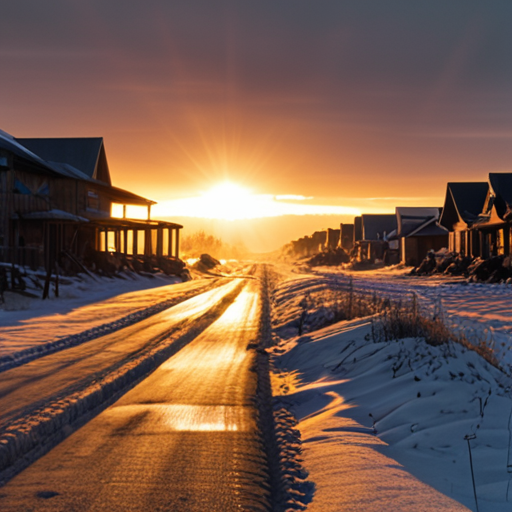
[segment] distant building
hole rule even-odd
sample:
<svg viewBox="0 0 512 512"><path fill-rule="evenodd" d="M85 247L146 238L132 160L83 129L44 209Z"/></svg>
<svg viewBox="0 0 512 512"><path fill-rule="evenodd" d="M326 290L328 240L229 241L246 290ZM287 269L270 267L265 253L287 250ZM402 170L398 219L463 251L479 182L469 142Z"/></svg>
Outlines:
<svg viewBox="0 0 512 512"><path fill-rule="evenodd" d="M350 252L354 245L354 224L350 224L342 223L340 226L340 245L345 251Z"/></svg>
<svg viewBox="0 0 512 512"><path fill-rule="evenodd" d="M409 266L418 266L430 250L437 251L444 247L448 247L448 230L442 226L438 222L442 209L437 207L396 207L397 229L395 234L391 235L400 243L400 261Z"/></svg>
<svg viewBox="0 0 512 512"><path fill-rule="evenodd" d="M389 234L397 229L397 219L395 214L363 214L361 217L362 240L369 241L385 240Z"/></svg>
<svg viewBox="0 0 512 512"><path fill-rule="evenodd" d="M182 226L174 223L150 220L151 207L155 202L112 185L103 138L17 139L0 130L0 261L11 263L52 269L57 261L63 257L77 265L100 253L108 254L115 253L128 258L179 258L179 232ZM129 204L147 207L147 220L127 219L126 208ZM112 218L112 204L118 204L122 209L124 218Z"/></svg>
<svg viewBox="0 0 512 512"><path fill-rule="evenodd" d="M334 250L338 247L340 246L340 230L338 229L334 229L328 228L327 231L327 240L326 245L328 250Z"/></svg>
<svg viewBox="0 0 512 512"><path fill-rule="evenodd" d="M363 214L359 217L355 217L354 222L354 250L357 261L373 263L377 262L389 264L389 247L387 242L389 233L396 231L396 215L392 214Z"/></svg>

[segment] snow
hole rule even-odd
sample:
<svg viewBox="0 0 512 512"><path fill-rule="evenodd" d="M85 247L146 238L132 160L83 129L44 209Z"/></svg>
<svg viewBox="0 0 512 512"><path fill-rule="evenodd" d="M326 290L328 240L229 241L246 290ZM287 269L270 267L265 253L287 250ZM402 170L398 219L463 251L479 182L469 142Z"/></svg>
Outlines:
<svg viewBox="0 0 512 512"><path fill-rule="evenodd" d="M443 276L423 277L414 277L406 275L411 269L401 266L363 272L349 272L328 267L320 267L294 279L289 279L279 290L280 295L288 298L296 292L297 282L302 281L300 286L305 292L307 287L313 293L320 290L348 289L351 278L354 292L370 297L376 294L380 297L386 297L396 300L409 299L414 293L423 310L432 312L436 307L440 307L444 313L445 320L452 330L468 333L474 338L486 339L494 348L501 363L508 371L512 372L512 305L512 285L500 284L469 283L463 279Z"/></svg>
<svg viewBox="0 0 512 512"><path fill-rule="evenodd" d="M22 351L60 340L93 329L120 321L130 315L136 315L133 320L140 316L142 311L150 309L168 300L171 294L182 292L186 289L198 287L197 281L177 285L183 281L177 277L158 274L151 278L131 273L126 279L99 277L92 278L82 275L76 278L65 278L66 284L61 284L58 299L52 293L50 298L44 301L39 298L28 297L12 292L5 292L5 301L0 310L0 357L8 357Z"/></svg>
<svg viewBox="0 0 512 512"><path fill-rule="evenodd" d="M273 325L279 343L271 349L274 359L273 389L277 400L295 415L301 435L303 465L316 489L307 510L476 510L469 459L468 440L464 436L469 436L479 510L485 512L512 510L512 483L508 469L512 459L511 440L512 382L508 375L492 366L475 352L457 344L430 346L422 339L374 342L371 332L371 318L347 321L320 328L329 322L335 283L346 285L350 279L349 275L322 268L319 273L290 277L274 291ZM468 285L455 281L406 278L400 268L391 272L353 273L352 279L355 292L386 294L398 299L414 292L426 308L440 296L446 317L454 328L475 328L483 332L492 324L495 336L510 346L511 312L507 309L512 293L512 288L502 285ZM296 336L304 297L310 298L304 336ZM511 356L497 347L507 370Z"/></svg>

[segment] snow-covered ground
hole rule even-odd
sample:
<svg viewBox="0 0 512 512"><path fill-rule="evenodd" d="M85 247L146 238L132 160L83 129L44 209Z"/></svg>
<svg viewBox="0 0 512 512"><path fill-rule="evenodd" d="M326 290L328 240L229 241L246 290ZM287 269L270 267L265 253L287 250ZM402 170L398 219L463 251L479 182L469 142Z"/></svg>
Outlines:
<svg viewBox="0 0 512 512"><path fill-rule="evenodd" d="M275 357L274 394L296 414L302 438L304 466L315 486L315 493L308 510L476 510L470 462L471 451L479 510L485 512L512 510L512 468L511 379L507 374L493 367L473 351L456 344L433 347L420 338L375 343L371 335L371 322L367 319L339 323L317 330L315 326L329 320L329 307L332 302L332 282L349 284L350 276L318 268L316 273L296 276L281 283L276 290L273 318L276 335L282 338L273 350ZM512 287L505 285L468 285L452 280L405 277L400 269L393 272L352 273L354 291L397 299L415 293L426 309L441 297L445 318L454 328L477 329L482 334L492 326L494 338L504 342L506 347L497 347L502 362L509 363L511 312L507 307L512 297ZM297 332L305 298L310 306L308 313L311 331L298 338Z"/></svg>
<svg viewBox="0 0 512 512"><path fill-rule="evenodd" d="M183 283L180 278L163 274L156 274L150 277L138 275L134 273L125 273L125 279L116 278L80 276L65 279L65 284L61 283L58 298L52 293L49 299L45 300L25 296L12 292L5 292L5 302L0 307L0 362L21 353L33 350L40 353L53 344L71 345L88 340L141 320L195 294L204 291L215 284L216 279L196 280Z"/></svg>
<svg viewBox="0 0 512 512"><path fill-rule="evenodd" d="M306 280L300 284L303 295L309 289L348 289L351 279L354 292L371 297L375 294L381 298L386 297L393 300L408 299L415 294L421 307L431 312L437 307L443 311L446 323L455 331L461 330L472 338L485 339L494 349L503 366L512 373L512 285L469 283L460 278L439 276L427 277L414 277L406 275L411 268L395 267L363 272L348 272L331 267L318 267L306 274L295 277ZM287 287L295 287L293 278ZM282 289L280 294L288 294L287 289Z"/></svg>

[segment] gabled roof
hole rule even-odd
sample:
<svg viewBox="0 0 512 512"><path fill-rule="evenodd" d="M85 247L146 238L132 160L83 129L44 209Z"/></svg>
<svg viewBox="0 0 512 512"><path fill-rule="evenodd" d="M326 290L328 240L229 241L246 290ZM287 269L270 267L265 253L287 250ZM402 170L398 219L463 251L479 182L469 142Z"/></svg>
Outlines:
<svg viewBox="0 0 512 512"><path fill-rule="evenodd" d="M151 200L125 190L112 186L102 138L74 138L52 139L17 139L0 129L0 149L3 149L32 164L37 171L52 174L58 177L64 177L86 181L99 188L110 197L112 201L124 204L143 205L157 204Z"/></svg>
<svg viewBox="0 0 512 512"><path fill-rule="evenodd" d="M58 172L52 168L50 164L42 159L40 156L34 153L20 144L18 142L15 138L6 132L0 130L0 149L3 149L32 164L39 168L40 171L53 174L58 174Z"/></svg>
<svg viewBox="0 0 512 512"><path fill-rule="evenodd" d="M449 182L447 188L445 202L440 220L440 224L450 230L459 222L463 222L470 225L477 219L483 208L486 200L489 189L489 184L485 182Z"/></svg>
<svg viewBox="0 0 512 512"><path fill-rule="evenodd" d="M496 212L501 219L508 220L512 217L512 173L489 173L489 181L495 196L494 201L494 205L496 208Z"/></svg>
<svg viewBox="0 0 512 512"><path fill-rule="evenodd" d="M96 138L22 138L16 139L20 144L45 160L49 162L56 162L68 164L82 172L90 178L101 181L110 185L111 181L102 137Z"/></svg>
<svg viewBox="0 0 512 512"><path fill-rule="evenodd" d="M397 229L397 219L395 214L362 214L362 240L374 240L383 239L384 233L388 234Z"/></svg>
<svg viewBox="0 0 512 512"><path fill-rule="evenodd" d="M444 227L440 225L435 217L431 217L422 224L408 234L407 237L431 236L448 235L448 230Z"/></svg>
<svg viewBox="0 0 512 512"><path fill-rule="evenodd" d="M396 207L397 227L397 237L406 237L418 229L428 221L436 221L439 219L441 208L437 207Z"/></svg>

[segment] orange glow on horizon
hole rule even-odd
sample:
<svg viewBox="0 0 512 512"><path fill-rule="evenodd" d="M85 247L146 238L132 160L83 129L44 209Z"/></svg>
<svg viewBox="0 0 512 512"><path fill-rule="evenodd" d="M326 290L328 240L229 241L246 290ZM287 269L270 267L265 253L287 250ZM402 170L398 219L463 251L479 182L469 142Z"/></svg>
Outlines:
<svg viewBox="0 0 512 512"><path fill-rule="evenodd" d="M155 217L192 217L210 219L218 219L231 221L247 219L254 219L287 215L360 215L360 208L337 205L310 204L314 198L295 195L284 195L256 194L247 188L231 182L225 182L217 185L208 191L194 197L164 201L154 206L153 210Z"/></svg>

